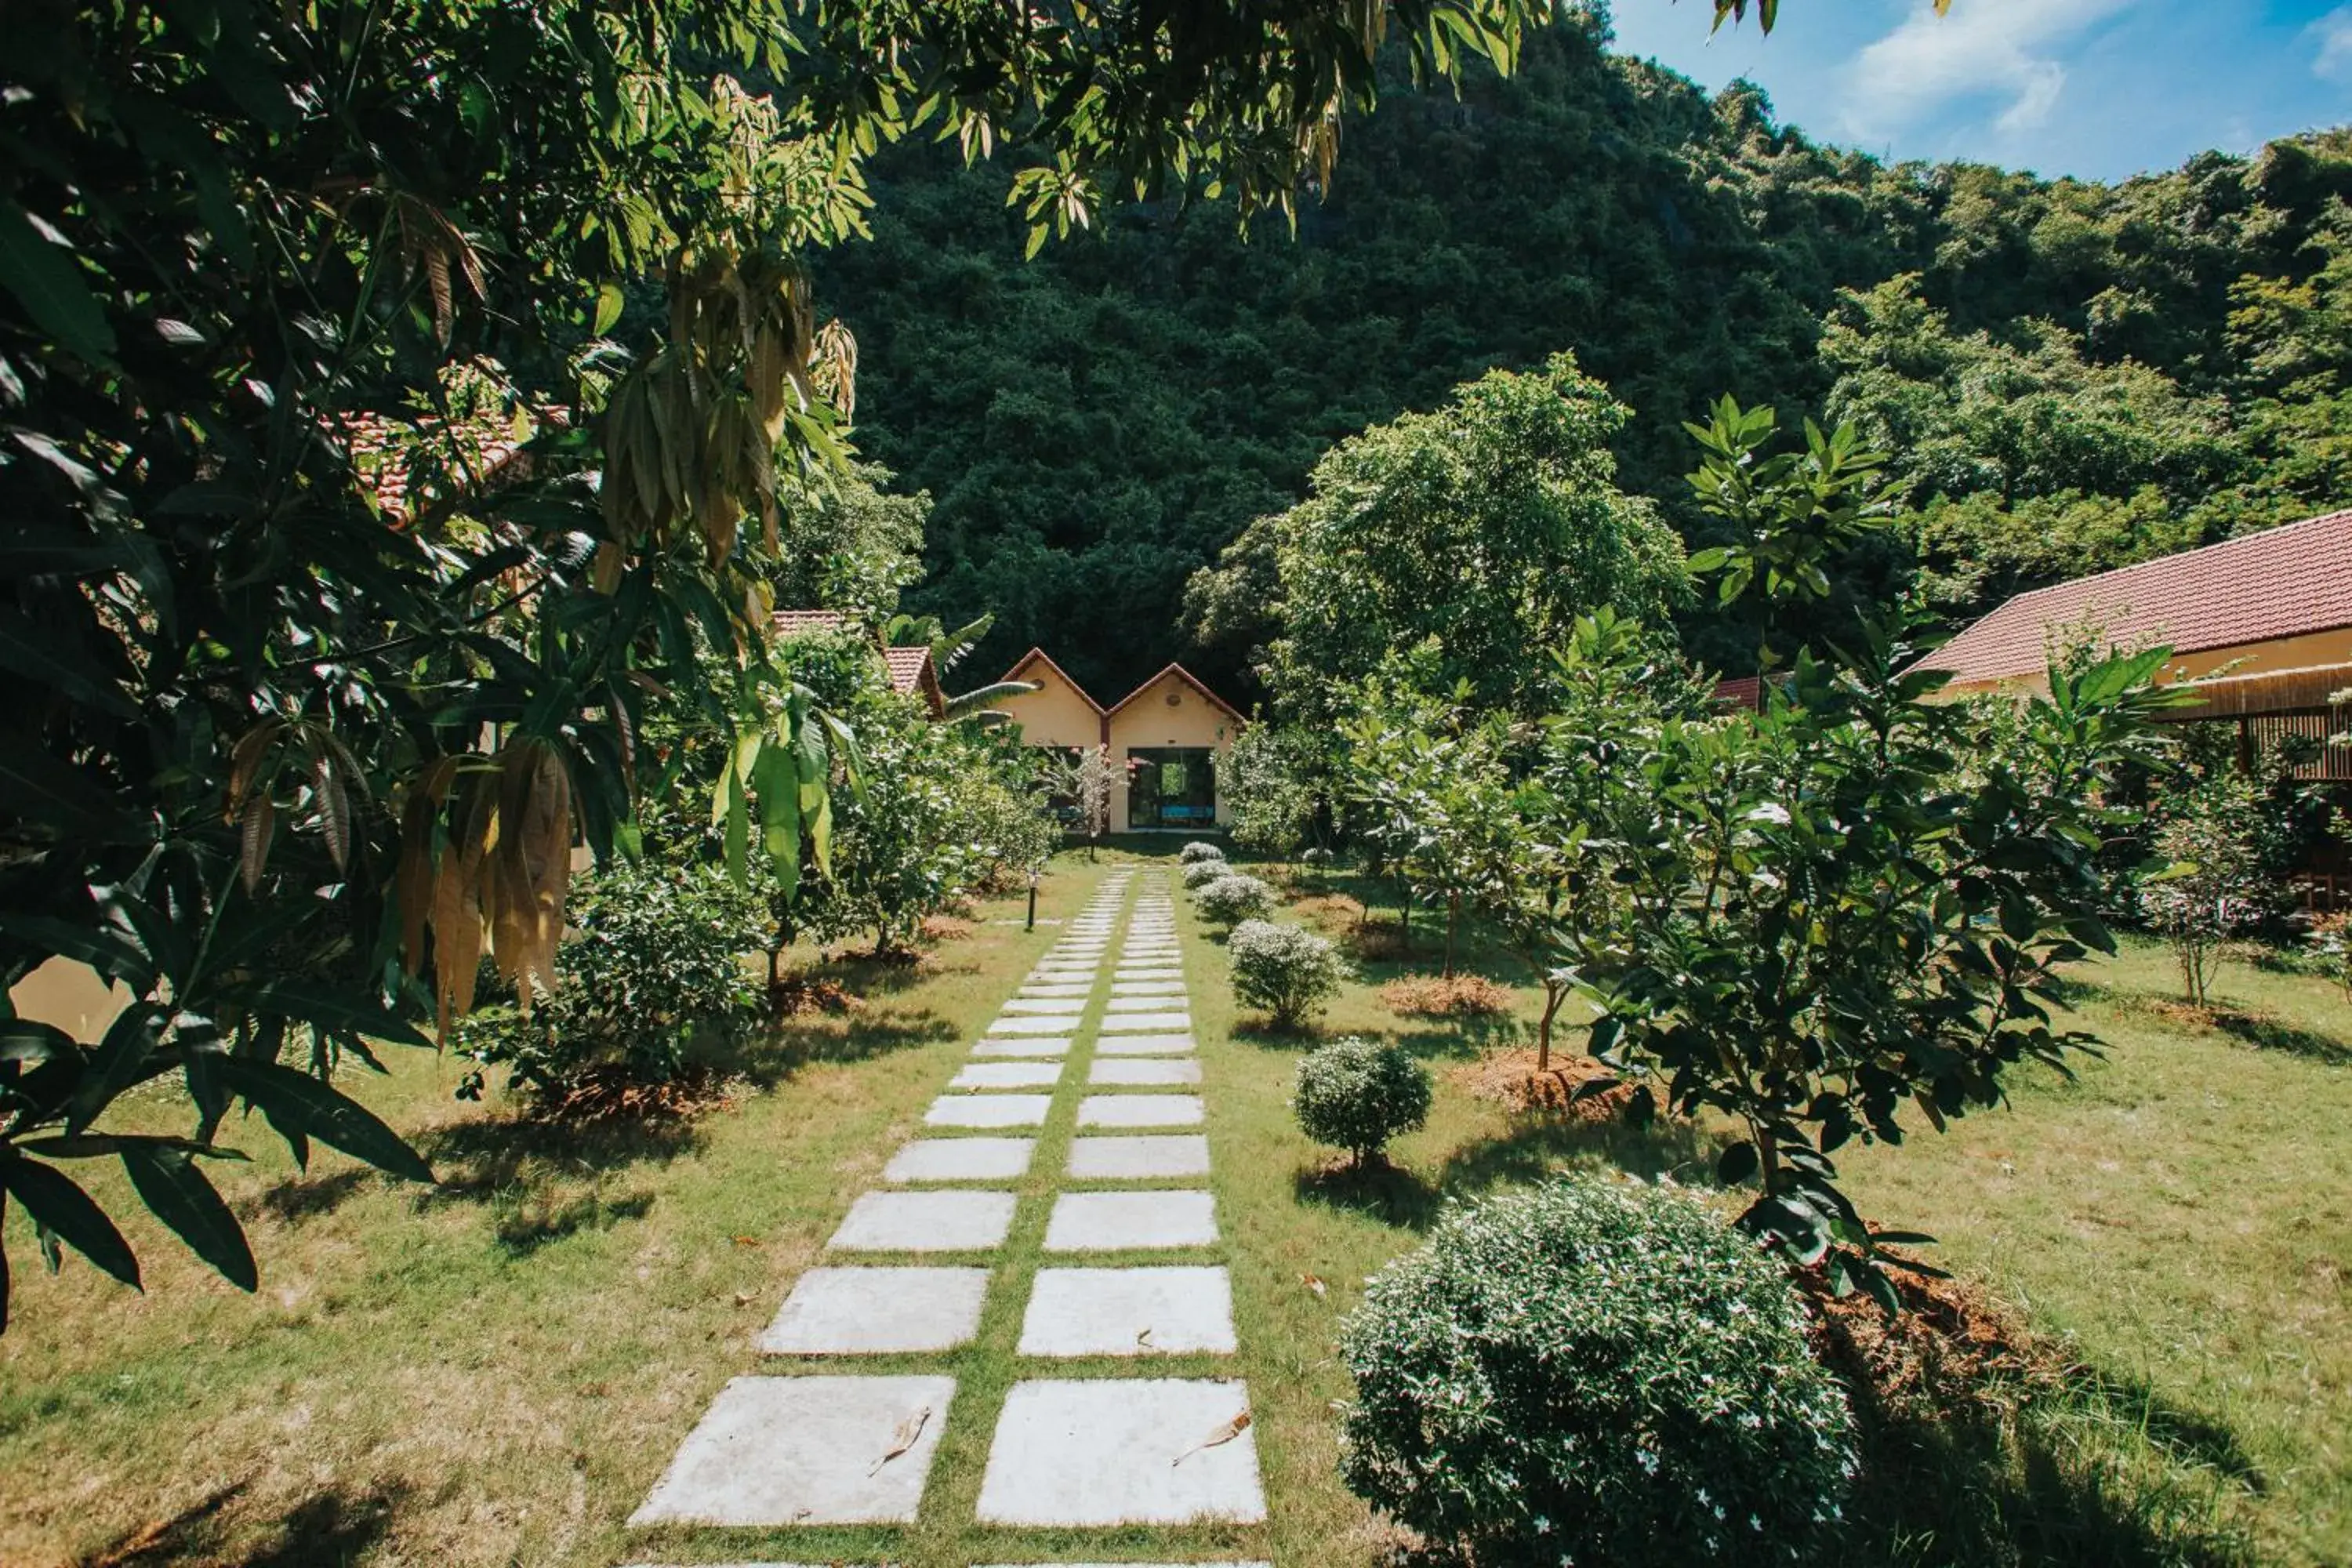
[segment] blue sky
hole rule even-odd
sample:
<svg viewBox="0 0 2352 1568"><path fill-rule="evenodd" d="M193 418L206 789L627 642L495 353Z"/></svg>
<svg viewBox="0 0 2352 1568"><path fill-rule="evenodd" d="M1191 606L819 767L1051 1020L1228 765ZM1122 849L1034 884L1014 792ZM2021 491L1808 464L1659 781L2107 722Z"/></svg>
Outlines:
<svg viewBox="0 0 2352 1568"><path fill-rule="evenodd" d="M1935 16L1930 0L1782 0L1776 29L1768 38L1753 24L1708 37L1712 0L1611 0L1620 50L1654 57L1715 89L1742 75L1766 89L1780 116L1817 138L1896 158L1963 159L2107 180L2174 166L2203 148L2249 153L2272 137L2352 121L2352 0L1954 0L1947 16Z"/></svg>

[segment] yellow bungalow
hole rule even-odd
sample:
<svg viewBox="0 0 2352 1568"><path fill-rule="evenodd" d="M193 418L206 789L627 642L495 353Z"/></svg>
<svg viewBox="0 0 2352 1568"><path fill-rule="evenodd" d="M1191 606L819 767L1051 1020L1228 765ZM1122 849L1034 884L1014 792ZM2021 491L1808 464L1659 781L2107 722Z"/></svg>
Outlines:
<svg viewBox="0 0 2352 1568"><path fill-rule="evenodd" d="M1024 743L1070 751L1106 746L1115 773L1109 818L1112 831L1197 831L1224 824L1229 814L1215 786L1218 763L1245 722L1241 713L1179 664L1171 663L1107 710L1041 649L1033 647L1002 679L1029 683L1037 689L996 703L1020 725Z"/></svg>

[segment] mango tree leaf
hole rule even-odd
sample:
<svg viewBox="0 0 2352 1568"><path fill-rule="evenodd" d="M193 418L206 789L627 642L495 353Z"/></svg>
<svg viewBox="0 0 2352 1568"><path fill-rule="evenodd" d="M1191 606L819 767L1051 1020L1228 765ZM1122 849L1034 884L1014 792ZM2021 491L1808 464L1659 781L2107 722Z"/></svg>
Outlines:
<svg viewBox="0 0 2352 1568"><path fill-rule="evenodd" d="M291 1145L311 1138L404 1179L430 1183L436 1179L429 1166L400 1136L362 1105L317 1079L284 1066L223 1056L215 1058L210 1065L220 1084L260 1108Z"/></svg>
<svg viewBox="0 0 2352 1568"><path fill-rule="evenodd" d="M0 1186L15 1195L39 1226L72 1247L100 1269L136 1289L142 1288L139 1268L128 1244L101 1209L77 1184L52 1166L10 1153L0 1157Z"/></svg>
<svg viewBox="0 0 2352 1568"><path fill-rule="evenodd" d="M434 1043L414 1024L361 995L300 982L277 980L262 988L251 1000L255 1009L277 1012L315 1026L352 1031L393 1043L431 1049Z"/></svg>
<svg viewBox="0 0 2352 1568"><path fill-rule="evenodd" d="M0 198L0 285L17 300L35 324L75 355L92 363L109 363L116 348L116 339L100 304L66 248L51 242L39 232L24 208L13 200Z"/></svg>
<svg viewBox="0 0 2352 1568"><path fill-rule="evenodd" d="M69 1103L67 1125L68 1133L81 1132L125 1089L139 1081L159 1042L162 1010L145 1003L126 1007L110 1025L93 1055L88 1071Z"/></svg>
<svg viewBox="0 0 2352 1568"><path fill-rule="evenodd" d="M257 1268L242 1226L186 1149L160 1143L126 1146L119 1154L135 1190L152 1212L218 1273L248 1293L257 1287Z"/></svg>

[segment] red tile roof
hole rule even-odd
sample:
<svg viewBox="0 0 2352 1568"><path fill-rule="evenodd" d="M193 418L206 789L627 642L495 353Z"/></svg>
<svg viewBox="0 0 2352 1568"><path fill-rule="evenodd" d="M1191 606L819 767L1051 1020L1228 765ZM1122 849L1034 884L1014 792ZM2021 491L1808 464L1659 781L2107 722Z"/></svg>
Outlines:
<svg viewBox="0 0 2352 1568"><path fill-rule="evenodd" d="M1927 668L1951 671L1957 683L1980 682L2042 672L2052 640L2078 626L2096 633L2115 645L2167 645L2184 654L2352 626L2352 510L2334 512L2185 552L2017 595L1920 661Z"/></svg>
<svg viewBox="0 0 2352 1568"><path fill-rule="evenodd" d="M935 670L930 648L926 645L880 646L877 633L875 644L882 656L892 689L898 693L921 695L936 718L944 713L945 699ZM783 609L773 612L772 625L777 637L784 637L829 633L856 633L858 629L846 612L824 609Z"/></svg>
<svg viewBox="0 0 2352 1568"><path fill-rule="evenodd" d="M789 637L816 633L838 632L848 628L848 616L842 611L818 609L782 609L773 613L772 622L776 636Z"/></svg>
<svg viewBox="0 0 2352 1568"><path fill-rule="evenodd" d="M463 492L480 493L529 476L530 461L510 419L485 413L450 426L432 416L401 417L353 410L334 416L328 427L341 440L364 489L381 512L398 525L409 522L419 509L420 497L413 492L411 465L428 451L438 469L424 505L453 500ZM569 423L562 408L530 410L525 420L533 435L543 426Z"/></svg>

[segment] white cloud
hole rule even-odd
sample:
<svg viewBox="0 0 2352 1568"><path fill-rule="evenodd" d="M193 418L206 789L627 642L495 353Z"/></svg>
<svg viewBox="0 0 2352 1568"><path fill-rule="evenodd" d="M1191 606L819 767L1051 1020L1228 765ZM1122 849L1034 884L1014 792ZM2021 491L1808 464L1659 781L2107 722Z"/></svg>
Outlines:
<svg viewBox="0 0 2352 1568"><path fill-rule="evenodd" d="M2320 79L2336 81L2352 80L2352 5L2342 5L2314 22L2304 31L2304 39L2315 48L2310 70Z"/></svg>
<svg viewBox="0 0 2352 1568"><path fill-rule="evenodd" d="M2069 77L2061 55L2086 29L2121 9L2129 0L1963 0L1940 17L1921 0L1903 22L1864 47L1851 67L1845 116L1850 132L1874 140L1936 115L1956 100L1984 96L2007 100L1992 123L2004 135L2018 135L2045 125L2061 99ZM2347 63L2352 63L2352 37L2347 37ZM2340 13L2352 19L2352 5Z"/></svg>

